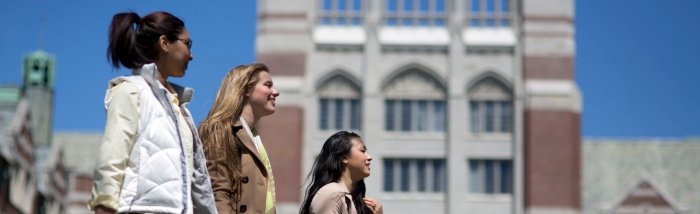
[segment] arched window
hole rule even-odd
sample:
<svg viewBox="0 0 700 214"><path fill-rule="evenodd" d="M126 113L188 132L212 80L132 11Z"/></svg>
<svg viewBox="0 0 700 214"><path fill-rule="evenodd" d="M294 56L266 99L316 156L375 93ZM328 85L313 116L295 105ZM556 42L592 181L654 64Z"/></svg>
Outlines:
<svg viewBox="0 0 700 214"><path fill-rule="evenodd" d="M513 107L512 100L512 94L507 86L495 78L491 77L486 77L478 82L468 90L470 113L470 129L472 133L510 133L512 130Z"/></svg>
<svg viewBox="0 0 700 214"><path fill-rule="evenodd" d="M416 69L412 69L404 72L393 78L384 88L385 102L385 131L418 132L445 132L445 118L446 112L445 101L445 90L443 85L438 82L435 78L420 70Z"/></svg>
<svg viewBox="0 0 700 214"><path fill-rule="evenodd" d="M336 75L326 80L318 89L319 105L319 130L353 130L357 131L361 130L361 92L360 87L348 78L342 75Z"/></svg>

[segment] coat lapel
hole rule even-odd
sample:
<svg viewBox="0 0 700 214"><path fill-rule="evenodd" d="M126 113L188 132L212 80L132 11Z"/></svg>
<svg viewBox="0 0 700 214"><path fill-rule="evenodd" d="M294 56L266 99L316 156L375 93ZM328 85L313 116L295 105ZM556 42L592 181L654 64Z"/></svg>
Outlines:
<svg viewBox="0 0 700 214"><path fill-rule="evenodd" d="M236 134L242 142L244 146L254 154L254 156L258 162L263 163L260 155L258 150L255 146L252 140L249 136L245 129L242 126L241 122L237 121L234 125L236 127L240 127L240 128Z"/></svg>

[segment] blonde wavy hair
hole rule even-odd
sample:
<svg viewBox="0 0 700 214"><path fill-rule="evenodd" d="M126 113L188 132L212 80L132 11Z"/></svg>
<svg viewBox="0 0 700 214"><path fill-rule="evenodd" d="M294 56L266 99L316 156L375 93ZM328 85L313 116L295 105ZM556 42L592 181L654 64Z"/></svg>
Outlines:
<svg viewBox="0 0 700 214"><path fill-rule="evenodd" d="M243 147L242 142L236 140L232 132L233 125L238 122L244 106L246 91L254 87L259 80L258 75L261 72L269 72L268 67L261 63L252 63L254 64L241 65L234 68L229 71L222 81L221 86L218 92L212 107L204 121L200 123L198 130L203 144L204 153L208 160L216 160L223 158L226 160L223 166L218 164L214 161L214 167L217 172L221 174L229 174L231 181L232 187L240 187L240 180L242 176L241 161L238 148ZM232 198L237 201L240 199L239 193L233 193Z"/></svg>

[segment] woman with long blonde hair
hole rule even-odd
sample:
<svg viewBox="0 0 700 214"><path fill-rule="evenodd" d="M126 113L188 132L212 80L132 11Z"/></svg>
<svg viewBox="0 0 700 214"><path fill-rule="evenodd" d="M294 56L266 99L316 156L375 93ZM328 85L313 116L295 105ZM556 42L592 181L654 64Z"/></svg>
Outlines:
<svg viewBox="0 0 700 214"><path fill-rule="evenodd" d="M223 80L212 107L207 117L199 126L199 132L202 140L215 198L218 213L244 213L250 209L250 213L275 213L275 193L274 180L269 159L257 131L254 127L256 123L261 118L275 112L275 100L280 94L274 87L267 66L261 63L238 66L229 71Z"/></svg>

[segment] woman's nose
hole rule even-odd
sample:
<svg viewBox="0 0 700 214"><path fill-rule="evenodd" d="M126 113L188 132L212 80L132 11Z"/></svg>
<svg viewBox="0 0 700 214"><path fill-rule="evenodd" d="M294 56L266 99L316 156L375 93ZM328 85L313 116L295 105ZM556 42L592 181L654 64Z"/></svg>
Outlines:
<svg viewBox="0 0 700 214"><path fill-rule="evenodd" d="M280 96L280 92L275 88L277 87L273 87L273 94L272 92L273 96L277 97Z"/></svg>

